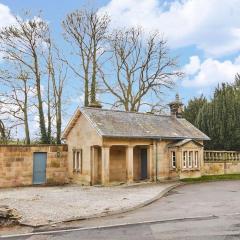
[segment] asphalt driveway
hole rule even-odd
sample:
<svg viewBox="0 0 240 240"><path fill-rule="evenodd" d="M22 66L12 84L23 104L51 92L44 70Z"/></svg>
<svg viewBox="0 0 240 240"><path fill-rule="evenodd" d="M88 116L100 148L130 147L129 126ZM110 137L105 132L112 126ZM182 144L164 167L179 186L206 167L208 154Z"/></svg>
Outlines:
<svg viewBox="0 0 240 240"><path fill-rule="evenodd" d="M178 187L170 192L162 198L155 202L147 206L132 212L118 215L114 217L108 217L90 221L76 222L76 226L80 225L83 227L118 224L146 221L177 219L191 218L211 216L234 215L240 215L240 181L221 181L217 182L212 182L196 184L190 184Z"/></svg>
<svg viewBox="0 0 240 240"><path fill-rule="evenodd" d="M57 225L52 228L38 229L38 231L57 230L56 228L60 228L64 231L58 232L50 232L47 234L40 233L39 235L17 237L12 239L32 239L30 240L41 239L47 240L54 239L67 239L71 240L78 239L107 239L111 240L128 239L139 239L184 240L203 240L208 239L215 240L240 239L240 181L222 181L215 182L187 185L176 188L164 197L153 203L147 206L137 210L123 214L85 221L79 221ZM76 228L71 231L70 228Z"/></svg>

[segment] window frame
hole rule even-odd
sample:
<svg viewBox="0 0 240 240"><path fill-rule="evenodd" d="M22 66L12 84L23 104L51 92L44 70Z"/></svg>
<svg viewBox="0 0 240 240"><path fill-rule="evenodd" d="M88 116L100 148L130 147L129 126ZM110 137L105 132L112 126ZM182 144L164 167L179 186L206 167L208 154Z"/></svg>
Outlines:
<svg viewBox="0 0 240 240"><path fill-rule="evenodd" d="M176 169L177 165L177 159L176 152L177 151L173 150L171 152L171 165L172 169Z"/></svg>
<svg viewBox="0 0 240 240"><path fill-rule="evenodd" d="M188 153L188 167L189 169L193 168L193 153L194 151L193 150L189 150Z"/></svg>
<svg viewBox="0 0 240 240"><path fill-rule="evenodd" d="M187 169L188 163L188 151L184 150L182 156L183 156L183 160L182 167L183 169Z"/></svg>
<svg viewBox="0 0 240 240"><path fill-rule="evenodd" d="M73 172L76 172L82 174L82 149L73 149Z"/></svg>
<svg viewBox="0 0 240 240"><path fill-rule="evenodd" d="M76 152L74 148L72 152L73 154L73 160L72 158L73 162L73 172L77 171L76 170L76 153L75 155Z"/></svg>
<svg viewBox="0 0 240 240"><path fill-rule="evenodd" d="M194 151L194 167L197 168L199 167L199 151Z"/></svg>

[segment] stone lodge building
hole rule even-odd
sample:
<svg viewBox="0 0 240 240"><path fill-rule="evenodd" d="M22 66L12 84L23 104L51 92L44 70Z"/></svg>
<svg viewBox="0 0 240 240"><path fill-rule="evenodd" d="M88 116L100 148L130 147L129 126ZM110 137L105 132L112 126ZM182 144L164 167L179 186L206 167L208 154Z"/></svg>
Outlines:
<svg viewBox="0 0 240 240"><path fill-rule="evenodd" d="M158 115L146 113L127 112L88 107L86 108L78 108L63 133L63 137L68 145L68 175L71 182L89 185L95 185L99 184L106 185L116 182L130 182L144 180L157 181L155 180L175 179L193 177L201 177L204 165L203 156L203 140L210 140L206 135L199 130L182 117L182 105L178 98L170 104L171 115Z"/></svg>

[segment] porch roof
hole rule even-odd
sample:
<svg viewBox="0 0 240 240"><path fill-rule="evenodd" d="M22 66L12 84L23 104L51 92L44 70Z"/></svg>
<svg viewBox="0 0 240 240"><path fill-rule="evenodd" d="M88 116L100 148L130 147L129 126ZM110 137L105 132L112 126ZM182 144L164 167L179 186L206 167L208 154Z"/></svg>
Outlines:
<svg viewBox="0 0 240 240"><path fill-rule="evenodd" d="M178 141L174 143L168 145L169 148L176 147L180 147L190 142L194 142L196 144L200 146L204 146L203 145L196 141L192 139L184 139L179 141Z"/></svg>
<svg viewBox="0 0 240 240"><path fill-rule="evenodd" d="M101 136L106 137L146 138L157 139L183 139L206 140L210 140L208 136L195 127L193 125L183 118L178 118L168 115L161 115L142 113L119 111L94 108L82 108L78 110L90 121L93 126Z"/></svg>

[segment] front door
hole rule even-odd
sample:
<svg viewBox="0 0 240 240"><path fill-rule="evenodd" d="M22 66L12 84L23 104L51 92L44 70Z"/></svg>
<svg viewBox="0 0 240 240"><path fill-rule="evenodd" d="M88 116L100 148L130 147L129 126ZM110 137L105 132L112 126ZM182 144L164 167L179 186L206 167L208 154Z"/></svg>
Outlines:
<svg viewBox="0 0 240 240"><path fill-rule="evenodd" d="M142 180L147 179L147 149L141 149L141 178Z"/></svg>
<svg viewBox="0 0 240 240"><path fill-rule="evenodd" d="M33 160L33 184L45 184L46 182L46 167L47 157L47 153L34 153Z"/></svg>

